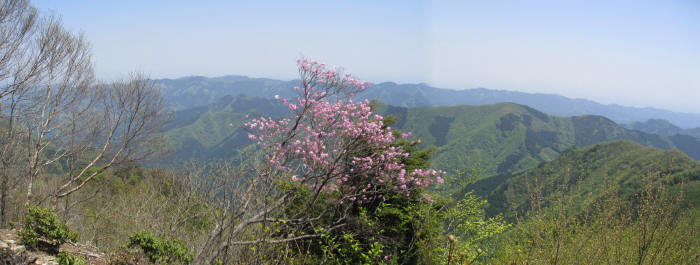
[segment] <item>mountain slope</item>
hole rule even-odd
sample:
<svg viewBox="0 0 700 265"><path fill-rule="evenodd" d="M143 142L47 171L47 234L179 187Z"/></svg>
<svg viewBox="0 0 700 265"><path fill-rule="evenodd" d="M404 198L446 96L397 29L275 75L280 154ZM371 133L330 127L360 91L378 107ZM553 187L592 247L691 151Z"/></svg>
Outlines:
<svg viewBox="0 0 700 265"><path fill-rule="evenodd" d="M169 122L165 129L168 139L172 146L172 156L168 158L166 163L177 164L192 160L206 162L234 157L247 146L252 143L247 137L247 132L240 126L248 120L244 117L248 114L255 116L269 116L278 117L286 114L287 110L284 106L268 100L256 98L250 98L243 96L226 96L213 103L208 105L175 112L173 121Z"/></svg>
<svg viewBox="0 0 700 265"><path fill-rule="evenodd" d="M688 129L683 129L677 126L666 120L660 119L650 119L644 122L636 122L631 124L623 125L627 128L641 131L651 133L666 135L674 135L678 134L691 136L696 137L700 137L700 127Z"/></svg>
<svg viewBox="0 0 700 265"><path fill-rule="evenodd" d="M652 119L665 119L685 128L700 127L700 114L681 113L651 108L638 108L615 105L606 105L583 99L572 99L557 95L549 94L537 94L479 88L475 89L456 90L437 88L424 84L398 84L389 82L372 85L372 89L358 96L358 98L376 100L395 106L411 107L428 106L481 105L509 102L530 106L546 113L559 116L569 116L589 114L605 116L618 123L625 124ZM161 88L172 109L180 110L211 103L224 96L241 94L251 97L270 98L276 94L284 96L291 96L292 88L298 84L298 80L284 81L262 78L250 78L243 76L225 76L216 78L196 77L187 77L176 79L165 79L155 80L156 84Z"/></svg>
<svg viewBox="0 0 700 265"><path fill-rule="evenodd" d="M405 108L382 105L378 106L378 112L398 116L399 120L397 127L412 132L418 137L423 139L425 146L435 146L440 148L433 158L436 167L452 170L467 170L478 166L484 170L486 174L502 173L534 167L541 162L554 160L561 152L575 146L581 147L612 140L630 140L646 146L652 146L664 149L677 148L700 160L700 139L690 137L676 138L630 130L626 129L603 117L591 115L568 117L550 116L526 106L509 103L493 104L495 105L439 107Z"/></svg>
<svg viewBox="0 0 700 265"><path fill-rule="evenodd" d="M533 167L543 161L551 161L564 151L574 146L585 146L605 141L620 139L632 140L641 144L666 149L679 148L700 159L700 153L695 154L700 148L700 140L691 137L680 139L625 129L604 117L596 116L557 117L548 115L528 107L511 103L502 103L493 105L477 106L432 107L406 108L377 104L377 112L384 115L393 115L399 118L394 127L414 133L415 137L423 139L423 147L439 147L432 160L435 167L450 170L467 170L478 167L483 169L485 174L504 173ZM173 145L174 157L168 160L175 163L191 160L206 161L229 158L236 155L239 149L252 144L247 138L247 133L241 126L245 120L245 114L279 117L287 112L282 105L270 100L238 96L223 98L214 104L176 112L175 119L168 127L166 132Z"/></svg>
<svg viewBox="0 0 700 265"><path fill-rule="evenodd" d="M629 141L613 141L582 148L574 148L565 152L554 161L542 163L535 168L514 173L502 174L477 181L468 187L476 193L489 201L488 213L492 215L505 212L507 217L513 217L517 211L520 215L528 208L531 192L539 187L544 188L541 195L545 203L550 193L555 192L557 186L564 184L569 187L568 191L576 193L582 200L591 201L602 195L602 191L610 184L620 184L619 196L627 197L638 191L642 186L642 177L646 176L661 177L671 184L687 183L685 188L686 196L693 205L698 206L700 195L700 162L692 159L677 150L666 151L650 147L644 147Z"/></svg>

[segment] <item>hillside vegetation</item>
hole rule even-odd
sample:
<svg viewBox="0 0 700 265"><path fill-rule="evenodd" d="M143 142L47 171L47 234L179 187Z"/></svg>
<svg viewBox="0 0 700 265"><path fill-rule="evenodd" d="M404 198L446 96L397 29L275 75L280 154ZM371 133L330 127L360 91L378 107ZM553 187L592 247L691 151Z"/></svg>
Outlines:
<svg viewBox="0 0 700 265"><path fill-rule="evenodd" d="M700 127L695 128L685 129L679 127L666 120L662 119L650 119L644 122L637 122L630 124L624 125L625 127L630 129L637 130L649 133L660 134L669 136L678 134L696 137L700 137Z"/></svg>
<svg viewBox="0 0 700 265"><path fill-rule="evenodd" d="M174 119L165 128L166 134L171 145L172 153L167 159L167 163L171 165L180 165L185 162L194 160L201 161L215 161L237 157L244 148L252 144L248 136L248 132L241 127L244 122L248 120L247 116L281 117L289 112L283 105L268 100L256 98L250 98L243 96L228 96L220 99L215 103L186 110L174 112Z"/></svg>
<svg viewBox="0 0 700 265"><path fill-rule="evenodd" d="M140 74L106 84L95 79L90 47L84 36L66 30L59 17L42 15L28 0L0 0L0 173L0 264L44 263L65 265L222 264L358 264L407 265L430 264L697 264L700 260L699 213L700 206L700 141L692 136L679 134L668 136L625 129L603 116L589 116L555 117L514 102L475 106L426 106L433 104L463 104L473 96L482 103L511 97L544 100L540 95L483 90L447 91L420 85L379 84L377 89L369 89L369 83L324 63L302 57L296 61L300 80L287 82L233 76L215 79L195 77L155 82ZM573 101L556 96L545 96L547 103L567 104ZM398 107L365 98L411 107ZM224 96L237 91L245 95Z"/></svg>
<svg viewBox="0 0 700 265"><path fill-rule="evenodd" d="M680 191L676 185L683 183L683 191L690 207L700 206L700 163L677 150L666 151L650 147L644 147L631 141L613 141L582 148L572 148L553 161L543 163L534 168L513 173L501 174L477 181L467 188L490 202L486 212L491 215L503 213L512 220L518 215L522 216L530 209L532 202L532 192L537 191L541 200L545 202L554 201L550 196L565 187L578 203L572 207L583 209L602 198L606 189L615 185L620 198L630 198L642 189L645 177L650 176L656 181L669 185L672 192L677 195Z"/></svg>
<svg viewBox="0 0 700 265"><path fill-rule="evenodd" d="M559 117L548 115L526 106L510 103L503 103L494 105L476 106L430 107L407 108L376 104L376 110L379 114L397 116L397 122L394 126L402 130L411 132L418 138L422 139L424 148L438 147L432 162L438 167L451 171L481 168L484 176L515 171L533 167L541 162L554 160L561 152L575 146L580 147L611 140L630 140L646 146L652 146L664 149L678 149L700 160L700 140L689 136L665 136L626 129L603 117L590 115L570 117ZM240 127L246 115L279 116L285 113L280 104L270 100L238 96L223 98L214 104L176 112L174 121L170 123L167 133L174 146L175 162L180 163L189 160L205 161L227 159L235 155L237 150L252 143L247 137L247 132Z"/></svg>

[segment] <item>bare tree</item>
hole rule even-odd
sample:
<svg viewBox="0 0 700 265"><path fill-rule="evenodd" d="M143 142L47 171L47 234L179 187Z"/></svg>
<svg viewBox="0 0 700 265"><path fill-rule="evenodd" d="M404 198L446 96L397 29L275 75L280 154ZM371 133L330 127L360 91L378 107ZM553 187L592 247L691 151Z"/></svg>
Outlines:
<svg viewBox="0 0 700 265"><path fill-rule="evenodd" d="M7 214L8 194L13 187L17 185L20 178L19 170L25 159L21 155L21 141L26 136L25 131L18 129L17 122L20 104L24 99L28 89L38 77L40 61L35 55L37 55L33 40L37 22L37 10L30 5L28 1L20 0L2 0L0 4L0 226L5 226L7 222Z"/></svg>
<svg viewBox="0 0 700 265"><path fill-rule="evenodd" d="M23 85L36 73L36 67L32 67L31 52L30 53L32 37L36 25L37 17L37 11L25 0L2 0L0 3L0 104L3 97L15 91L24 87Z"/></svg>
<svg viewBox="0 0 700 265"><path fill-rule="evenodd" d="M255 159L250 158L248 163L236 166L229 164L218 165L210 171L212 182L208 184L208 190L216 190L209 199L215 199L218 193L218 204L222 209L222 213L217 219L213 229L206 241L205 245L200 248L195 258L196 264L210 264L218 260L225 263L234 261L226 260L231 256L246 256L244 255L237 255L235 247L245 241L271 238L258 235L259 231L255 231L255 228L251 229L250 225L269 221L272 216L281 217L280 212L292 199L293 192L285 193L280 191L275 183L277 172L271 168L264 165L253 165ZM292 238L287 241L296 240Z"/></svg>
<svg viewBox="0 0 700 265"><path fill-rule="evenodd" d="M35 128L30 146L33 151L29 167L31 177L39 176L41 170L53 164L64 163L67 169L61 182L54 182L44 197L64 198L85 186L96 176L108 169L116 166L133 164L153 157L163 152L162 137L158 133L167 119L161 95L151 81L141 75L135 74L127 80L91 86L87 90L69 91L78 95L66 97L71 105L64 108L54 108L62 111L55 114L44 112L45 106L57 106L57 102L40 101L42 108L36 111L38 119L29 120L28 127ZM30 182L27 194L29 199L32 191ZM43 100L54 100L59 97L47 97Z"/></svg>
<svg viewBox="0 0 700 265"><path fill-rule="evenodd" d="M134 74L126 81L97 86L91 102L91 110L87 116L89 121L82 119L82 112L76 112L69 118L72 130L65 134L68 141L65 150L73 150L73 154L83 154L79 161L88 161L74 174L70 174L68 180L56 189L54 195L58 198L64 197L78 190L99 174L112 167L127 164L131 164L151 158L163 152L162 139L158 134L168 117L164 109L164 103L160 93L154 86L152 81L139 74ZM74 129L84 125L85 129Z"/></svg>
<svg viewBox="0 0 700 265"><path fill-rule="evenodd" d="M127 180L137 182L138 185L128 185L115 190L114 185L110 185L115 179L111 177L93 179L90 185L70 195L71 201L67 206L72 209L64 217L67 223L80 234L81 238L102 249L117 249L135 232L147 230L168 238L176 238L194 248L200 247L204 242L206 235L198 231L208 226L210 220L215 216L219 209L209 206L210 202L205 200L213 196L204 196L196 189L205 179L198 168L189 167L184 170L148 169L137 166L111 170L110 175L116 178L126 178L137 175L139 179L134 178Z"/></svg>
<svg viewBox="0 0 700 265"><path fill-rule="evenodd" d="M34 181L44 167L61 159L70 153L71 149L59 149L66 130L70 127L71 116L77 115L87 118L95 92L91 89L94 82L94 76L89 45L84 39L82 35L76 36L64 29L60 20L56 18L49 17L40 24L35 43L41 74L40 78L28 94L29 98L24 107L21 120L29 131L29 141L30 159L27 172L27 189L26 194L29 201L33 199L33 187Z"/></svg>
<svg viewBox="0 0 700 265"><path fill-rule="evenodd" d="M6 112L0 111L0 226L4 227L7 223L8 215L7 209L8 199L8 193L21 182L20 173L24 171L22 165L26 165L26 157L22 154L26 150L22 140L27 137L26 131L18 130L16 125L17 109L18 104L21 100L21 96L15 94L16 91L6 97L8 105Z"/></svg>
<svg viewBox="0 0 700 265"><path fill-rule="evenodd" d="M1 0L0 5L0 164L0 225L5 224L7 199L10 188L20 183L26 184L26 201L37 202L50 197L63 198L80 189L97 175L112 167L144 160L163 150L160 139L156 135L167 118L160 93L144 75L134 74L129 79L108 84L96 84L95 80L90 46L81 33L77 35L66 30L59 18L51 16L40 18L35 8L23 0ZM37 198L35 188L39 176L51 167L63 169L52 173L65 176L56 178L42 194L44 198Z"/></svg>

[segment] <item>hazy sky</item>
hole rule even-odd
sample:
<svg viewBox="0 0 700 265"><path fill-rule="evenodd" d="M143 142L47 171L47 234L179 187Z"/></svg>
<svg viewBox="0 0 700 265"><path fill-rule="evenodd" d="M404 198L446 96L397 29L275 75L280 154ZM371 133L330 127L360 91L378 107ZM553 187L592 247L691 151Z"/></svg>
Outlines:
<svg viewBox="0 0 700 265"><path fill-rule="evenodd" d="M349 72L371 82L395 81L401 83L425 82L435 86L456 89L482 87L497 89L549 93L633 106L650 106L680 111L700 113L700 0L632 1L347 1L106 1L35 0L35 4L43 11L61 15L68 29L84 32L92 44L98 76L105 79L121 76L133 71L143 71L155 78L172 78L190 75L217 76L231 74L287 79L296 78L295 60L301 55L342 66Z"/></svg>

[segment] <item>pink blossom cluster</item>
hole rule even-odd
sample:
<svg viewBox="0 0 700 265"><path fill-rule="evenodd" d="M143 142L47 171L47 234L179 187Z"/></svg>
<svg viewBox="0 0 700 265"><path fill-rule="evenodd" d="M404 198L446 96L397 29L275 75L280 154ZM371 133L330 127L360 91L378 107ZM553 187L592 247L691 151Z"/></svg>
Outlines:
<svg viewBox="0 0 700 265"><path fill-rule="evenodd" d="M306 90L316 90L311 93L318 93L314 95L320 99L326 96L340 92L351 96L369 87L369 83L363 81L358 78L353 77L349 74L342 74L342 71L337 66L333 66L332 69L327 69L325 63L320 63L316 61L303 58L297 60L298 67L302 85L300 89L298 86L295 90L302 89L302 93L311 92Z"/></svg>
<svg viewBox="0 0 700 265"><path fill-rule="evenodd" d="M381 197L388 189L408 195L416 188L429 186L434 180L441 184L444 171L418 169L408 173L402 161L410 154L394 144L395 138L390 127L385 126L380 115L373 114L368 101L356 102L348 97L367 88L368 83L339 72L336 67L326 69L325 64L301 58L298 62L302 86L296 89L298 96L290 100L275 96L279 100L293 112L290 118L276 119L262 117L253 119L244 125L251 130L249 137L267 150L266 160L285 175L310 187L319 191L340 193L342 199L338 202L349 201L357 203L365 203ZM410 133L401 134L401 138L410 138Z"/></svg>

